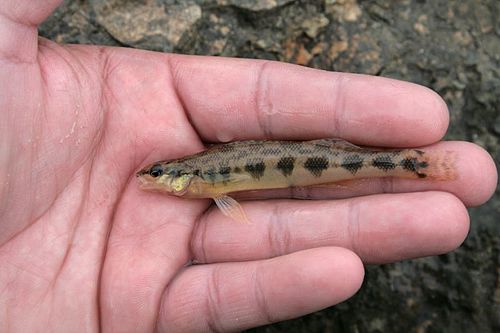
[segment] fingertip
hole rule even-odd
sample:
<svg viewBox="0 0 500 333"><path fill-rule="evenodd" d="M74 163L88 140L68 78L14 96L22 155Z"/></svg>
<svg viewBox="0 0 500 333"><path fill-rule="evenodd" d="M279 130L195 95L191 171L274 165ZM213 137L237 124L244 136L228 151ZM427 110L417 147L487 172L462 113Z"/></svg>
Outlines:
<svg viewBox="0 0 500 333"><path fill-rule="evenodd" d="M429 136L433 141L431 142L436 142L442 139L446 133L448 129L450 120L449 110L447 105L443 98L439 94L433 90L427 87L420 86L420 88L424 90L428 100L429 100L429 107L427 111L430 117L435 117L434 128L430 130Z"/></svg>
<svg viewBox="0 0 500 333"><path fill-rule="evenodd" d="M469 232L470 226L470 219L469 214L466 208L461 200L452 194L446 193L449 197L449 202L451 214L455 213L455 218L453 219L450 218L446 232L450 235L448 244L448 247L444 249L444 253L451 251L459 247L463 243L467 236Z"/></svg>
<svg viewBox="0 0 500 333"><path fill-rule="evenodd" d="M445 135L449 122L449 115L447 106L443 99L434 91L426 87L413 83L388 78L363 75L351 75L349 80L345 80L344 90L346 95L346 109L358 111L349 113L349 119L345 120L346 125L342 129L346 138L363 143L367 140L366 144L399 147L427 145L437 142ZM369 130L366 129L367 124L371 124ZM359 98L360 94L364 98Z"/></svg>
<svg viewBox="0 0 500 333"><path fill-rule="evenodd" d="M463 193L469 193L464 201L467 206L477 206L483 204L491 198L496 189L498 181L498 175L495 163L491 155L483 148L475 144L468 142L457 142L457 151L467 151L466 158L459 159L462 177L467 177L467 179L458 179L457 182L462 188Z"/></svg>
<svg viewBox="0 0 500 333"><path fill-rule="evenodd" d="M337 273L339 277L342 276L345 283L343 293L338 293L337 303L341 302L351 297L361 288L364 278L365 271L363 263L360 257L349 249L338 247L333 248L337 253L338 260L333 263L332 267L334 271L333 273Z"/></svg>
<svg viewBox="0 0 500 333"><path fill-rule="evenodd" d="M434 192L433 202L440 203L430 208L435 210L435 213L428 214L435 218L427 219L422 223L429 223L428 227L419 226L419 229L427 233L427 236L421 235L424 240L428 243L426 255L436 255L446 253L454 250L460 246L467 236L470 225L470 220L468 212L462 201L454 195L446 192Z"/></svg>
<svg viewBox="0 0 500 333"><path fill-rule="evenodd" d="M354 252L342 247L324 247L298 252L303 255L307 256L311 270L308 274L309 284L314 287L309 291L318 293L316 300L323 298L323 301L319 301L320 307L333 305L341 302L353 296L361 287L364 277L364 267L362 261Z"/></svg>
<svg viewBox="0 0 500 333"><path fill-rule="evenodd" d="M407 108L408 112L412 113L409 117L409 134L412 134L416 140L419 140L417 144L426 145L434 143L442 139L448 130L450 120L448 106L442 97L435 91L427 87L415 83L407 82L402 82L405 88Z"/></svg>

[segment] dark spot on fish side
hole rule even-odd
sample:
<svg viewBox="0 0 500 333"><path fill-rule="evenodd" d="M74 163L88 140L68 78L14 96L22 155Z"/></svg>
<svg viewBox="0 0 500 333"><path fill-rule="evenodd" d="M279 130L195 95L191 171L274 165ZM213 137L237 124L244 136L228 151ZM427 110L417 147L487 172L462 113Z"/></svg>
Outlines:
<svg viewBox="0 0 500 333"><path fill-rule="evenodd" d="M328 168L329 162L327 158L321 157L310 157L312 158L308 158L304 164L304 167L312 174L317 177L320 177L323 171Z"/></svg>
<svg viewBox="0 0 500 333"><path fill-rule="evenodd" d="M278 169L282 172L284 176L288 176L292 174L294 168L295 158L291 157L284 157L280 159L277 164L276 167Z"/></svg>
<svg viewBox="0 0 500 333"><path fill-rule="evenodd" d="M396 165L392 160L392 158L388 155L381 155L383 156L378 156L372 160L372 166L373 166L384 171L393 170L396 166Z"/></svg>
<svg viewBox="0 0 500 333"><path fill-rule="evenodd" d="M210 180L211 182L215 182L216 178L216 171L212 168L209 169L205 171L204 172L205 177L203 178Z"/></svg>
<svg viewBox="0 0 500 333"><path fill-rule="evenodd" d="M223 176L222 177L226 179L229 178L231 172L231 168L228 166L224 166L219 169L219 174Z"/></svg>
<svg viewBox="0 0 500 333"><path fill-rule="evenodd" d="M201 170L197 169L192 172L194 174L192 175L199 176L200 175L200 171Z"/></svg>
<svg viewBox="0 0 500 333"><path fill-rule="evenodd" d="M428 163L425 161L423 161L419 163L419 167L421 168L425 168L428 167Z"/></svg>
<svg viewBox="0 0 500 333"><path fill-rule="evenodd" d="M349 155L345 157L341 164L341 167L347 170L353 174L355 174L363 165L363 159L360 155L354 154L356 155Z"/></svg>
<svg viewBox="0 0 500 333"><path fill-rule="evenodd" d="M250 173L251 176L256 179L260 179L264 174L265 169L265 165L263 161L251 164L246 164L245 167L245 171L249 173Z"/></svg>
<svg viewBox="0 0 500 333"><path fill-rule="evenodd" d="M172 167L171 169L167 171L167 174L171 177L175 178L180 176L181 174L181 170L177 167Z"/></svg>
<svg viewBox="0 0 500 333"><path fill-rule="evenodd" d="M399 164L404 169L412 172L416 172L417 170L417 164L418 160L415 158L404 158L406 159L402 159Z"/></svg>
<svg viewBox="0 0 500 333"><path fill-rule="evenodd" d="M419 173L420 168L424 168L428 167L428 163L424 161L420 162L419 162L417 158L406 158L402 160L401 160L399 164L403 167L403 169L416 173L419 178L426 178L427 174L420 172Z"/></svg>
<svg viewBox="0 0 500 333"><path fill-rule="evenodd" d="M240 167L235 167L233 170L234 173L241 173L241 171L242 171Z"/></svg>

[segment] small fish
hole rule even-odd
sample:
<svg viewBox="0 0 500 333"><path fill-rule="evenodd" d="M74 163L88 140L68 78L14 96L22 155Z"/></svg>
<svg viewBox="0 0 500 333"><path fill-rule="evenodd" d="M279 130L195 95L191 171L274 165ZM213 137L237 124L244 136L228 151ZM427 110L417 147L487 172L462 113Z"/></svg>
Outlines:
<svg viewBox="0 0 500 333"><path fill-rule="evenodd" d="M451 180L457 178L454 167L455 155L449 151L428 152L418 149L383 150L360 147L340 139L321 139L310 141L247 141L233 142L214 146L205 151L193 155L170 161L162 161L154 163L144 168L137 173L142 189L169 193L186 198L213 198L223 214L236 220L249 222L239 203L227 194L242 191L325 185L353 179L381 177L390 177L437 180Z"/></svg>

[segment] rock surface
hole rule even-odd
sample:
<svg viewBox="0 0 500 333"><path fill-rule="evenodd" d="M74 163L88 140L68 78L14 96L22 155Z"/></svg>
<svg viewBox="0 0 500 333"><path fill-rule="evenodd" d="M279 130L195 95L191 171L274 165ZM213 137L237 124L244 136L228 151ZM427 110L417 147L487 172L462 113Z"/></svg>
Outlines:
<svg viewBox="0 0 500 333"><path fill-rule="evenodd" d="M296 1L286 0L151 0L147 1L81 0L65 2L40 28L41 35L63 43L86 43L124 46L191 54L232 56L279 60L323 69L364 73L406 80L429 86L444 97L450 108L451 124L447 138L472 141L484 147L494 156L499 167L500 157L500 0L431 1L406 0L396 2L388 0L361 1L351 0ZM294 320L251 330L255 332L402 332L500 332L500 192L498 188L495 197L485 205L470 210L472 224L470 233L463 246L450 254L387 265L367 267L366 281L360 292L352 299L335 307Z"/></svg>

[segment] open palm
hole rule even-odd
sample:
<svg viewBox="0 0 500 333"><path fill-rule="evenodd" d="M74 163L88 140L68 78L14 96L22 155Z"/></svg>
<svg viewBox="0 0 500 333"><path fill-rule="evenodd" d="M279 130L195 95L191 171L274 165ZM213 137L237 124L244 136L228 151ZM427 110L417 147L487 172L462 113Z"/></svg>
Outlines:
<svg viewBox="0 0 500 333"><path fill-rule="evenodd" d="M364 277L361 261L375 263L449 252L462 242L469 228L465 205L477 205L488 199L496 184L496 170L489 155L474 145L461 142L440 142L430 147L458 151L458 180L439 184L428 181L372 180L352 187L304 194L310 197L328 195L347 197L341 200L292 201L287 199L243 202L253 225L236 224L221 215L207 200L188 200L139 191L133 173L143 165L159 159L175 158L204 149L202 142L223 142L246 139L308 139L338 136L360 144L384 146L418 146L436 143L446 131L448 120L446 106L438 96L423 87L387 79L317 71L285 64L244 60L179 56L125 49L85 46L61 46L46 40L37 40L36 25L48 15L58 1L52 0L34 5L31 1L2 2L0 9L0 331L154 331L232 331L298 316L340 302L355 293Z"/></svg>

